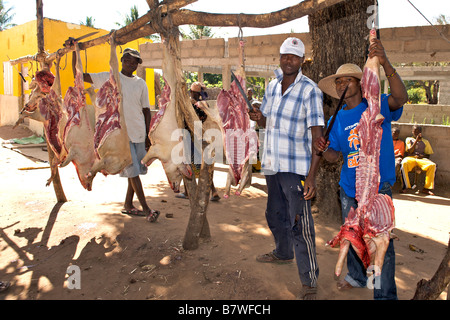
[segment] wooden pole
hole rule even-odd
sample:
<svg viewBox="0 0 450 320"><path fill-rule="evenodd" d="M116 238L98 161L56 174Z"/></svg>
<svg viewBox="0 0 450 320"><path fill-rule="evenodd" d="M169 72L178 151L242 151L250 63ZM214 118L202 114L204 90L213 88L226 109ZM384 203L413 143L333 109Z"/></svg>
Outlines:
<svg viewBox="0 0 450 320"><path fill-rule="evenodd" d="M61 183L58 166L54 163L54 159L55 155L53 151L50 147L47 140L47 150L49 158L49 162L53 178L52 182L57 200L58 203L67 202L67 198L66 197ZM37 24L37 32L38 52L37 56L45 57L46 55L45 51L44 34L43 11L43 0L36 0ZM47 68L49 69L51 62L43 60L41 63L41 69Z"/></svg>

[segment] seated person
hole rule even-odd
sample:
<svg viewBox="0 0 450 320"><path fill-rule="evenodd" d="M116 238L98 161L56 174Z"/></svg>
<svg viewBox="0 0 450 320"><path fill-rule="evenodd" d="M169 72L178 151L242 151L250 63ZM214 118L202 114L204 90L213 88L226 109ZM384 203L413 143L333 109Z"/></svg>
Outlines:
<svg viewBox="0 0 450 320"><path fill-rule="evenodd" d="M401 167L403 182L404 183L402 192L405 192L405 188L411 188L408 173L413 170L416 166L426 173L425 184L422 193L433 195L434 183L436 164L429 159L429 156L434 153L428 140L422 137L422 126L414 125L412 129L413 137L408 137L406 140L405 152L409 155L403 159Z"/></svg>
<svg viewBox="0 0 450 320"><path fill-rule="evenodd" d="M401 140L399 138L400 130L398 127L394 127L393 129L392 127L392 135L394 148L395 162L395 172L397 177L400 172L401 164L401 163L403 159L405 151L405 143Z"/></svg>

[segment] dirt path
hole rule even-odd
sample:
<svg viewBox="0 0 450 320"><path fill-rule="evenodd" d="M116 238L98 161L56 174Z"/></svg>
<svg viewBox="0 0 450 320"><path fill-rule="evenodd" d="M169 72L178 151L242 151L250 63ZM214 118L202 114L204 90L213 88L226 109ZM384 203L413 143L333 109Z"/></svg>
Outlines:
<svg viewBox="0 0 450 320"><path fill-rule="evenodd" d="M144 218L127 216L120 213L126 190L126 180L119 177L97 175L93 183L93 189L90 193L82 188L72 165L60 170L61 179L68 203L56 204L53 187L44 187L50 173L48 169L19 170L19 168L47 166L40 162L34 162L18 152L0 147L0 174L2 181L0 192L0 280L12 281L11 289L0 294L0 299L72 299L205 300L293 300L299 294L300 284L295 264L279 266L256 263L255 256L273 250L273 241L264 216L266 197L264 176L256 174L251 187L245 190L240 197L234 196L209 205L208 216L212 237L210 241L202 242L198 250L186 251L181 247L190 212L188 201L176 198L168 186L165 175L159 163L152 164L148 175L141 177L150 207L162 211L158 223L147 223ZM450 228L449 195L430 197L394 194L397 224L396 233L400 239L396 244L396 276L399 300L408 300L413 297L417 282L423 278L429 279L435 272L445 252ZM319 213L315 215L317 253L320 270L318 298L324 300L372 300L372 291L368 289L355 289L341 293L336 289L333 272L338 250L328 248L323 244L337 233L340 224L324 219ZM66 271L71 264L80 270L81 289L71 289ZM14 137L29 136L29 132L21 128L12 132L10 127L0 127L0 139L7 140ZM222 195L227 172L225 166L217 166L214 181ZM45 153L35 149L36 156L45 158ZM439 299L446 299L446 293L442 293ZM173 218L165 217L169 212Z"/></svg>

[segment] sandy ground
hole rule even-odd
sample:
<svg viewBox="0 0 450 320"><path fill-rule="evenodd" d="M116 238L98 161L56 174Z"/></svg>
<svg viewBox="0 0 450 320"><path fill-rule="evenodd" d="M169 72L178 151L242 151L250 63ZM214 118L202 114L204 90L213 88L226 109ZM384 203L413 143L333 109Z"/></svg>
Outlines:
<svg viewBox="0 0 450 320"><path fill-rule="evenodd" d="M49 169L19 169L48 166L44 162L31 160L20 152L0 147L0 174L1 178L0 201L0 279L10 281L12 285L7 291L0 293L0 300L68 299L91 300L101 299L128 300L295 300L301 286L295 265L278 265L262 264L255 261L256 255L273 250L273 241L264 216L266 197L264 176L254 174L253 184L240 195L209 204L207 215L211 230L212 240L202 242L197 250L183 250L182 244L190 213L189 201L174 197L159 162L152 164L148 174L141 177L149 205L162 213L157 223L147 223L143 217L131 217L120 213L126 190L126 180L117 176L96 175L91 192L84 190L79 182L73 165L60 169L61 180L68 202L57 205L53 186L46 187L45 183L50 174ZM446 251L450 228L450 195L436 189L437 196L394 193L394 204L396 208L396 233L400 239L395 242L396 254L396 278L399 300L408 300L413 297L417 282L422 278L431 279ZM337 233L340 223L321 217L320 212L315 214L317 255L320 269L318 300L373 300L373 291L366 288L338 292L333 276L338 250L325 247L325 243ZM0 127L0 139L7 140L31 135L23 128ZM214 181L222 196L226 177L226 166L216 165ZM79 281L80 289L70 287L67 270L70 265L79 268ZM38 147L21 151L46 159L46 154ZM443 292L439 298L445 301L447 293Z"/></svg>

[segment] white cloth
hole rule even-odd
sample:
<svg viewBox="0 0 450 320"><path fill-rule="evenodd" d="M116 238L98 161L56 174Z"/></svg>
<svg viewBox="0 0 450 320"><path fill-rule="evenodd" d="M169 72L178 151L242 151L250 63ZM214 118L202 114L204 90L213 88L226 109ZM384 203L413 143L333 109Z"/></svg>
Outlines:
<svg viewBox="0 0 450 320"><path fill-rule="evenodd" d="M125 121L130 142L137 143L145 142L146 134L145 118L143 111L144 108L150 108L148 90L146 83L143 79L135 75L132 77L128 77L119 72L123 98L123 106ZM110 73L108 72L103 72L99 73L89 73L93 82L94 89L98 89L109 79Z"/></svg>

